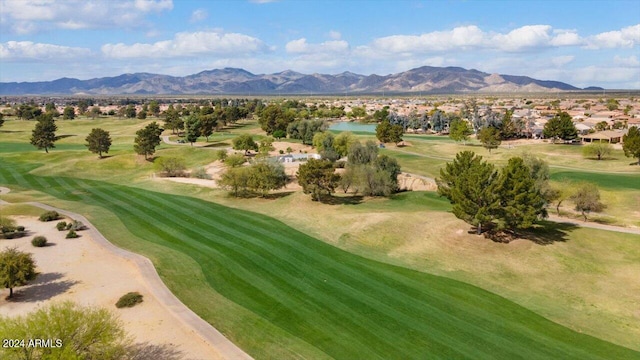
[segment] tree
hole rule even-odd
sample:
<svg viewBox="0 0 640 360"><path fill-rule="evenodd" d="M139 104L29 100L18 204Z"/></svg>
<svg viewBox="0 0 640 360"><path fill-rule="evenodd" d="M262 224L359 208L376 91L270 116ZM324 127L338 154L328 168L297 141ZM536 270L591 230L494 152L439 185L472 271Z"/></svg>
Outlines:
<svg viewBox="0 0 640 360"><path fill-rule="evenodd" d="M503 168L497 181L495 189L500 199L500 206L498 209L498 216L500 220L499 227L503 229L525 229L531 227L539 217L546 217L547 213L545 207L546 201L537 189L534 180L531 176L531 169L527 167L522 158L515 157L509 159L507 166Z"/></svg>
<svg viewBox="0 0 640 360"><path fill-rule="evenodd" d="M384 143L388 143L392 142L396 144L402 140L403 128L401 125L392 125L388 120L384 120L376 126L376 136L380 142Z"/></svg>
<svg viewBox="0 0 640 360"><path fill-rule="evenodd" d="M142 120L146 119L147 115L147 111L143 110L141 110L141 111L137 113L136 117L141 120Z"/></svg>
<svg viewBox="0 0 640 360"><path fill-rule="evenodd" d="M1 128L4 123L4 114L0 113L0 126Z"/></svg>
<svg viewBox="0 0 640 360"><path fill-rule="evenodd" d="M245 193L248 187L249 180L250 174L250 169L247 167L231 167L221 175L219 182L220 186L226 189L231 190L234 196L238 197L241 193ZM227 159L231 159L232 155Z"/></svg>
<svg viewBox="0 0 640 360"><path fill-rule="evenodd" d="M560 112L546 123L543 129L543 134L545 138L551 138L554 144L556 139L560 139L565 141L572 140L577 138L577 130L575 126L572 121L572 117L568 113L564 112Z"/></svg>
<svg viewBox="0 0 640 360"><path fill-rule="evenodd" d="M96 119L95 118L100 116L102 112L99 106L93 106L90 111L90 115L92 119Z"/></svg>
<svg viewBox="0 0 640 360"><path fill-rule="evenodd" d="M209 140L209 136L211 136L219 123L213 114L208 114L199 116L200 128L199 126L200 135L205 137L207 143Z"/></svg>
<svg viewBox="0 0 640 360"><path fill-rule="evenodd" d="M153 100L149 103L148 108L148 113L149 111L152 115L157 117L160 112L160 107L157 100Z"/></svg>
<svg viewBox="0 0 640 360"><path fill-rule="evenodd" d="M479 131L477 135L477 139L482 143L483 147L489 150L489 154L491 154L491 150L497 148L501 142L499 132L496 128L488 126L488 127L483 128Z"/></svg>
<svg viewBox="0 0 640 360"><path fill-rule="evenodd" d="M187 140L192 146L194 142L196 142L201 132L201 124L196 114L190 114L187 118L184 125L185 131L185 136Z"/></svg>
<svg viewBox="0 0 640 360"><path fill-rule="evenodd" d="M80 306L68 301L61 303L56 303L43 307L24 316L10 317L0 317L0 336L5 339L49 339L54 342L49 346L33 346L26 348L4 348L1 353L3 358L14 359L98 359L111 360L136 358L137 351L130 336L124 330L122 324L115 316L105 309Z"/></svg>
<svg viewBox="0 0 640 360"><path fill-rule="evenodd" d="M135 106L132 104L130 104L125 108L124 113L125 117L130 118L136 118L137 113L136 110Z"/></svg>
<svg viewBox="0 0 640 360"><path fill-rule="evenodd" d="M79 100L77 105L79 113L82 114L86 113L90 105L88 100L84 99L80 100Z"/></svg>
<svg viewBox="0 0 640 360"><path fill-rule="evenodd" d="M613 147L607 142L596 141L584 146L583 149L583 156L589 158L595 157L599 160L610 155L613 151Z"/></svg>
<svg viewBox="0 0 640 360"><path fill-rule="evenodd" d="M273 143L274 139L273 138L269 136L260 141L258 148L258 156L264 158L268 157L270 151L275 151L275 146L274 148Z"/></svg>
<svg viewBox="0 0 640 360"><path fill-rule="evenodd" d="M233 149L238 150L244 150L246 155L251 150L258 151L258 144L254 141L252 136L247 134L242 134L232 140Z"/></svg>
<svg viewBox="0 0 640 360"><path fill-rule="evenodd" d="M275 139L279 139L278 140L286 137L286 132L285 130L277 129L279 130L275 130L272 134Z"/></svg>
<svg viewBox="0 0 640 360"><path fill-rule="evenodd" d="M347 156L349 148L357 141L354 135L350 132L341 132L334 138L333 146L336 152L342 157Z"/></svg>
<svg viewBox="0 0 640 360"><path fill-rule="evenodd" d="M63 119L68 120L73 120L75 117L75 110L73 106L66 106L63 111Z"/></svg>
<svg viewBox="0 0 640 360"><path fill-rule="evenodd" d="M623 149L626 157L638 158L638 165L640 165L640 131L638 127L634 126L629 129L627 134L623 136Z"/></svg>
<svg viewBox="0 0 640 360"><path fill-rule="evenodd" d="M37 275L35 268L35 262L33 259L31 254L20 251L15 248L8 248L1 252L0 253L0 286L2 286L9 289L9 298L13 298L13 289L14 287L26 285L30 281L35 279Z"/></svg>
<svg viewBox="0 0 640 360"><path fill-rule="evenodd" d="M587 221L587 214L591 212L599 212L606 208L604 204L600 202L600 194L598 189L596 185L589 183L584 183L579 186L574 194L570 198L575 204L575 210L580 211L583 217L585 222Z"/></svg>
<svg viewBox="0 0 640 360"><path fill-rule="evenodd" d="M326 196L330 196L338 185L341 177L335 172L332 162L328 160L322 160L310 159L304 164L300 165L297 175L298 181L302 187L305 194L311 194L312 200L317 202Z"/></svg>
<svg viewBox="0 0 640 360"><path fill-rule="evenodd" d="M263 198L269 191L279 189L285 186L287 179L283 165L278 162L274 162L258 161L250 167L248 183L248 187L255 191L261 192Z"/></svg>
<svg viewBox="0 0 640 360"><path fill-rule="evenodd" d="M514 112L511 110L507 110L504 115L500 124L499 129L500 139L511 139L515 138L518 134L518 130L516 124L513 120L512 116Z"/></svg>
<svg viewBox="0 0 640 360"><path fill-rule="evenodd" d="M327 159L333 162L339 159L342 156L335 150L334 145L335 139L334 135L330 132L320 132L315 134L313 140L313 145L316 149L323 159Z"/></svg>
<svg viewBox="0 0 640 360"><path fill-rule="evenodd" d="M180 117L180 112L173 107L172 103L164 113L165 115L165 128L170 129L175 135L176 130L180 130L184 128L184 123Z"/></svg>
<svg viewBox="0 0 640 360"><path fill-rule="evenodd" d="M493 225L497 211L500 206L500 199L495 190L495 181L498 175L493 165L488 163L471 151L464 151L457 154L454 160L446 164L445 168L440 170L440 177L436 179L439 194L449 199L453 206L452 210L455 216L476 227L477 234L481 234L485 230Z"/></svg>
<svg viewBox="0 0 640 360"><path fill-rule="evenodd" d="M140 155L144 155L145 159L148 159L148 155L151 155L155 153L155 148L160 144L161 140L160 136L162 133L163 129L159 127L157 123L154 121L136 132L136 135L134 147L135 152Z"/></svg>
<svg viewBox="0 0 640 360"><path fill-rule="evenodd" d="M54 144L57 139L55 132L57 129L55 122L51 114L43 114L38 117L38 120L32 132L30 143L35 146L39 149L44 149L47 154L49 148L54 148L56 144Z"/></svg>
<svg viewBox="0 0 640 360"><path fill-rule="evenodd" d="M471 136L472 132L467 122L461 119L457 119L452 121L450 125L449 136L452 139L457 142L462 141L466 146L466 142L469 138L469 134Z"/></svg>
<svg viewBox="0 0 640 360"><path fill-rule="evenodd" d="M547 203L551 203L559 198L558 190L551 187L549 180L550 180L550 175L549 166L547 162L540 158L536 157L529 153L525 153L522 157L523 162L530 169L530 176L533 180L535 189L541 194Z"/></svg>
<svg viewBox="0 0 640 360"><path fill-rule="evenodd" d="M348 154L348 163L356 165L361 164L370 164L374 162L377 157L378 153L378 148L373 141L369 140L363 145L359 142L355 142L349 147Z"/></svg>
<svg viewBox="0 0 640 360"><path fill-rule="evenodd" d="M102 157L102 153L108 153L109 150L112 143L109 132L99 128L94 128L84 141L88 142L84 145L87 146L89 151L93 153L98 153L100 159Z"/></svg>
<svg viewBox="0 0 640 360"><path fill-rule="evenodd" d="M279 130L286 131L288 126L294 119L294 115L291 113L283 110L280 105L274 104L269 105L261 111L258 119L262 129L270 136L274 131Z"/></svg>

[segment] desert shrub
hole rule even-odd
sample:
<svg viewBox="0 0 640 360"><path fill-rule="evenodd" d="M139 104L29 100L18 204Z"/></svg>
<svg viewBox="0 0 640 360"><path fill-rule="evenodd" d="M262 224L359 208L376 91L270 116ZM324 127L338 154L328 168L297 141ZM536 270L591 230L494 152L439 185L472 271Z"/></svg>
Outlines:
<svg viewBox="0 0 640 360"><path fill-rule="evenodd" d="M84 230L87 228L86 227L82 222L75 220L70 221L72 222L67 223L66 228L66 230L70 230L79 231Z"/></svg>
<svg viewBox="0 0 640 360"><path fill-rule="evenodd" d="M279 152L279 154L284 154L284 150L280 149Z"/></svg>
<svg viewBox="0 0 640 360"><path fill-rule="evenodd" d="M15 220L4 217L0 217L0 232L4 233L7 232L12 232L16 230L16 225Z"/></svg>
<svg viewBox="0 0 640 360"><path fill-rule="evenodd" d="M201 167L196 169L191 172L191 177L192 177L200 179L205 179L210 180L211 178L211 176L205 171L207 170Z"/></svg>
<svg viewBox="0 0 640 360"><path fill-rule="evenodd" d="M24 232L25 231L25 227L23 226L18 226L17 225L16 230L20 232Z"/></svg>
<svg viewBox="0 0 640 360"><path fill-rule="evenodd" d="M56 228L58 231L62 231L67 229L67 223L65 221L61 221L56 224Z"/></svg>
<svg viewBox="0 0 640 360"><path fill-rule="evenodd" d="M128 307L132 307L143 301L143 295L142 295L137 292L130 292L120 297L120 299L116 302L115 306L118 308Z"/></svg>
<svg viewBox="0 0 640 360"><path fill-rule="evenodd" d="M161 172L164 176L171 177L177 177L184 176L186 168L185 162L183 159L175 157L160 157L155 163L156 169Z"/></svg>
<svg viewBox="0 0 640 360"><path fill-rule="evenodd" d="M232 168L241 166L241 165L245 163L246 161L245 157L241 154L234 154L229 156L228 156L225 161L225 165Z"/></svg>
<svg viewBox="0 0 640 360"><path fill-rule="evenodd" d="M47 245L47 241L46 237L42 236L37 236L33 238L31 242L34 247L43 247Z"/></svg>
<svg viewBox="0 0 640 360"><path fill-rule="evenodd" d="M79 237L76 232L76 231L72 229L66 234L65 238L69 239L73 238L77 238Z"/></svg>
<svg viewBox="0 0 640 360"><path fill-rule="evenodd" d="M224 162L228 155L226 150L221 149L216 152L216 155L217 159Z"/></svg>
<svg viewBox="0 0 640 360"><path fill-rule="evenodd" d="M40 215L39 220L45 222L56 220L60 218L60 214L55 211L48 211Z"/></svg>

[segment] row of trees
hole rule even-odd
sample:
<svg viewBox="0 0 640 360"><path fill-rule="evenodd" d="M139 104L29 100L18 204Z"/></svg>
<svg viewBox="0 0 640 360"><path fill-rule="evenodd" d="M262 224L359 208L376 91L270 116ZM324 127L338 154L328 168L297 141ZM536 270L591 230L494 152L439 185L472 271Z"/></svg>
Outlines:
<svg viewBox="0 0 640 360"><path fill-rule="evenodd" d="M464 151L457 154L455 159L440 170L440 176L436 181L438 185L438 193L448 199L453 206L452 210L455 216L474 226L479 234L486 230L512 230L529 228L540 218L547 216L545 205L547 201L542 193L541 186L536 184L532 170L521 157L512 157L501 171L497 171L494 165L485 161L474 153L469 151Z"/></svg>
<svg viewBox="0 0 640 360"><path fill-rule="evenodd" d="M325 134L317 139L322 145L322 152L332 154L337 152L342 146L341 144L348 144L348 158L343 174L339 175L336 171L337 164L330 157L319 160L310 159L304 164L300 165L297 175L298 181L306 194L311 194L312 200L320 201L334 193L337 187L341 187L345 193L351 191L355 194L359 193L368 196L389 196L399 190L397 178L400 173L400 167L396 160L385 155L379 155L377 145L372 141L362 144L348 137L332 140L332 135Z"/></svg>
<svg viewBox="0 0 640 360"><path fill-rule="evenodd" d="M499 171L495 167L473 152L464 151L457 154L455 159L440 170L440 177L436 179L439 194L447 198L451 202L454 215L475 227L478 234L488 231L493 232L513 232L532 227L537 221L547 216L546 206L556 201L556 211L560 214L559 208L564 200L569 199L574 202L576 211L580 212L586 222L588 213L602 211L606 206L600 202L600 195L597 187L589 183L582 183L572 187L552 188L549 183L549 167L543 160L530 155L510 158L506 166Z"/></svg>

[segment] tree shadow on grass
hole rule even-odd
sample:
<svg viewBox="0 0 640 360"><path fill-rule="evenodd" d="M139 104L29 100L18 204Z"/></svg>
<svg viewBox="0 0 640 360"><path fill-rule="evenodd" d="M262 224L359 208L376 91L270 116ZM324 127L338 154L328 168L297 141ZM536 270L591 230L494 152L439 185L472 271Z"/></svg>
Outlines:
<svg viewBox="0 0 640 360"><path fill-rule="evenodd" d="M62 135L56 136L56 140L58 140L70 137L76 136L77 135L69 134L66 134Z"/></svg>
<svg viewBox="0 0 640 360"><path fill-rule="evenodd" d="M542 221L540 224L530 229L518 231L518 237L520 238L529 240L540 245L549 245L558 242L566 242L568 239L568 234L579 227L577 225L570 223L559 223L547 221Z"/></svg>
<svg viewBox="0 0 640 360"><path fill-rule="evenodd" d="M227 147L231 146L229 143L225 142L216 142L218 143L213 143L202 146L202 147L209 148Z"/></svg>
<svg viewBox="0 0 640 360"><path fill-rule="evenodd" d="M356 205L362 203L364 196L358 195L351 196L331 196L325 197L320 200L321 203L331 205Z"/></svg>
<svg viewBox="0 0 640 360"><path fill-rule="evenodd" d="M132 355L131 360L180 360L184 358L184 355L181 351L177 350L172 346L168 344L157 345L146 342L133 344L130 348Z"/></svg>
<svg viewBox="0 0 640 360"><path fill-rule="evenodd" d="M72 286L76 285L79 281L63 280L64 274L57 272L53 272L51 273L39 274L35 280L30 285L23 287L14 288L14 297L8 300L15 302L34 302L47 300L55 296L63 293L69 290Z"/></svg>

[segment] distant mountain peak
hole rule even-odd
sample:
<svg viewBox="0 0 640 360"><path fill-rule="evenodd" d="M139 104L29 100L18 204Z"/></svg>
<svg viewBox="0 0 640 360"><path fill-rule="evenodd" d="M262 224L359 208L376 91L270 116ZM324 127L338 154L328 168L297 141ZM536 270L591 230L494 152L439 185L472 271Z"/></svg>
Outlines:
<svg viewBox="0 0 640 360"><path fill-rule="evenodd" d="M0 83L0 95L73 94L80 93L102 95L151 94L307 94L339 94L347 92L351 94L400 93L414 92L429 93L461 93L478 92L559 91L580 89L565 83L549 80L539 80L524 76L492 74L473 69L469 70L454 66L444 67L422 66L407 71L386 75L362 75L347 71L334 75L317 73L305 74L290 70L285 70L277 73L256 75L242 68L226 67L222 69L213 69L182 77L145 73L123 74L118 76L83 80L64 78L46 82ZM589 87L588 89L601 90L601 88Z"/></svg>

